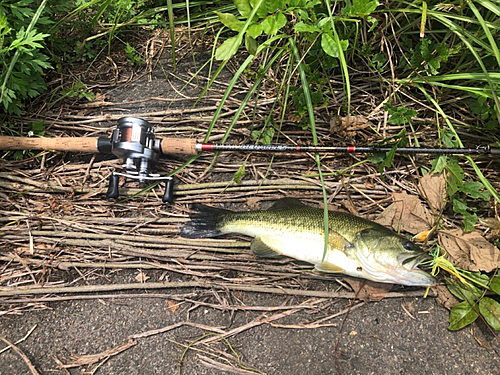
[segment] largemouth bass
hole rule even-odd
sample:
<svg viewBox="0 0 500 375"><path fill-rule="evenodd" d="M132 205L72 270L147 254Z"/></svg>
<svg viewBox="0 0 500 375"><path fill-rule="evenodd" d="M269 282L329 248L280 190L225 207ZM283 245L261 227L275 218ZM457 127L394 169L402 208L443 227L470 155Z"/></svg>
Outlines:
<svg viewBox="0 0 500 375"><path fill-rule="evenodd" d="M340 273L384 283L394 283L411 286L429 286L435 282L434 278L426 272L417 268L424 260L431 260L430 256L413 243L380 224L343 212L329 211L329 233L327 253L324 257L324 209L310 207L295 199L284 198L277 201L270 209L262 211L238 212L197 204L192 207L198 212L191 216L191 221L185 224L180 233L183 238L201 238L214 237L227 233L238 233L254 237L251 243L251 251L258 257L277 257L283 255L314 264L318 271Z"/></svg>

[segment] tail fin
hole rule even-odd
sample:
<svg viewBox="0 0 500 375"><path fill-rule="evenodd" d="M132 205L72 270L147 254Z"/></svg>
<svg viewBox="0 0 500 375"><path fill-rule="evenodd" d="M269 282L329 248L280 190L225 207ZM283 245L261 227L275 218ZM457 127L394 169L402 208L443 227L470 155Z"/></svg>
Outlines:
<svg viewBox="0 0 500 375"><path fill-rule="evenodd" d="M199 212L191 215L191 220L184 225L180 232L181 237L188 238L206 238L213 237L223 234L218 227L224 215L231 211L228 210L207 206L200 204L193 204L192 208Z"/></svg>

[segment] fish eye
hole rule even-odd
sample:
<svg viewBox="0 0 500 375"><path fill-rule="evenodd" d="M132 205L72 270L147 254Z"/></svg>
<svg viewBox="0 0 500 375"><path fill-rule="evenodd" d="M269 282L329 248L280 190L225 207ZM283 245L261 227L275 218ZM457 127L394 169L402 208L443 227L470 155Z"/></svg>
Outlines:
<svg viewBox="0 0 500 375"><path fill-rule="evenodd" d="M415 249L415 245L412 242L408 241L404 243L403 246L406 250L411 251Z"/></svg>

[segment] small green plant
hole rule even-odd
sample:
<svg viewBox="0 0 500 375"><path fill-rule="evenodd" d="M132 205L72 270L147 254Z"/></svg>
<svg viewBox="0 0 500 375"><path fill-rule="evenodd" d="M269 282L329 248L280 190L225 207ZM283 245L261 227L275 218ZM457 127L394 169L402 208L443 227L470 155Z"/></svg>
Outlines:
<svg viewBox="0 0 500 375"><path fill-rule="evenodd" d="M127 57L128 61L130 65L143 65L144 61L140 54L138 53L134 47L132 47L127 41L125 48L125 53Z"/></svg>
<svg viewBox="0 0 500 375"><path fill-rule="evenodd" d="M0 63L2 70L0 77L0 101L6 113L13 113L20 115L24 100L35 97L45 91L46 85L43 76L44 70L51 68L49 58L44 52L42 43L50 35L36 30L37 23L46 24L51 22L49 18L41 16L48 0L43 1L39 4L33 0L27 0L20 2L0 2Z"/></svg>
<svg viewBox="0 0 500 375"><path fill-rule="evenodd" d="M490 291L495 293L498 297L500 294L500 276L496 272L492 277L488 277L485 273L467 271L454 267L441 253L439 246L437 246L433 253L434 257L432 264L432 274L435 276L441 269L452 275L452 277L446 277L445 281L448 289L460 302L451 307L449 319L449 330L459 330L471 324L481 316L484 321L495 331L500 331L500 304L493 298L486 296L486 292Z"/></svg>
<svg viewBox="0 0 500 375"><path fill-rule="evenodd" d="M415 69L420 72L430 75L438 75L442 65L448 61L451 53L450 49L445 43L437 43L427 37L418 43L415 48L410 48L411 53L410 64L407 64L405 59L400 60L402 65L409 69Z"/></svg>
<svg viewBox="0 0 500 375"><path fill-rule="evenodd" d="M269 126L267 127L266 127L262 130L253 130L251 133L253 139L258 143L260 143L266 145L270 145L275 134L275 130L273 126Z"/></svg>
<svg viewBox="0 0 500 375"><path fill-rule="evenodd" d="M75 82L73 82L72 86L61 91L61 99L66 97L78 99L85 99L91 101L95 99L95 96L82 81L78 78Z"/></svg>

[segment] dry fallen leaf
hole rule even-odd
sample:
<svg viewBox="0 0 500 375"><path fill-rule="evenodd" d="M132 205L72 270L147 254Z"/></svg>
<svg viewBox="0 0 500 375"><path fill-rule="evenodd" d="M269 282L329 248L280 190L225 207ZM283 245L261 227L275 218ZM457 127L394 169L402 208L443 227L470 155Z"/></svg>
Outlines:
<svg viewBox="0 0 500 375"><path fill-rule="evenodd" d="M344 279L353 289L354 293L357 297L359 299L363 301L379 301L383 299L392 288L393 284L382 283L378 283L367 280L361 280L348 277Z"/></svg>
<svg viewBox="0 0 500 375"><path fill-rule="evenodd" d="M260 207L260 202L264 199L261 197L249 197L247 200L247 204L250 209L255 210L259 209Z"/></svg>
<svg viewBox="0 0 500 375"><path fill-rule="evenodd" d="M139 270L139 273L136 275L135 280L136 280L141 283L142 283L146 282L149 278L148 276L144 274L142 270Z"/></svg>
<svg viewBox="0 0 500 375"><path fill-rule="evenodd" d="M393 203L381 213L375 221L383 225L391 227L396 231L403 231L414 234L422 232L431 228L434 220L432 215L429 210L425 207L417 196L407 194L405 191L400 193L393 193Z"/></svg>
<svg viewBox="0 0 500 375"><path fill-rule="evenodd" d="M348 140L352 140L360 130L373 126L373 124L365 117L361 115L349 116L342 117L337 115L331 117L330 122L330 132L338 135L343 138L347 138Z"/></svg>
<svg viewBox="0 0 500 375"><path fill-rule="evenodd" d="M472 271L480 271L489 272L500 267L500 250L484 238L479 231L474 231L469 233L465 233L460 229L452 230L440 230L438 234L438 239L439 243L444 249L448 255L449 260L457 267Z"/></svg>
<svg viewBox="0 0 500 375"><path fill-rule="evenodd" d="M432 288L436 293L436 301L443 306L449 310L460 301L448 290L448 288L444 285L438 285Z"/></svg>
<svg viewBox="0 0 500 375"><path fill-rule="evenodd" d="M179 306L179 304L169 300L167 300L166 303L168 304L168 308L174 313L175 313Z"/></svg>
<svg viewBox="0 0 500 375"><path fill-rule="evenodd" d="M421 194L426 200L430 208L436 213L442 212L444 208L446 201L446 180L444 174L427 174L421 178L418 183L418 188Z"/></svg>

